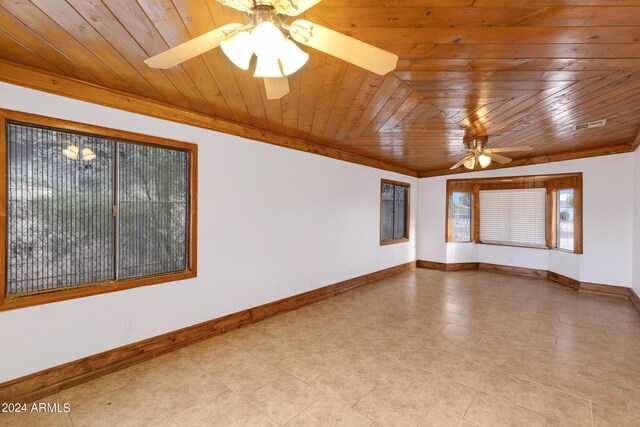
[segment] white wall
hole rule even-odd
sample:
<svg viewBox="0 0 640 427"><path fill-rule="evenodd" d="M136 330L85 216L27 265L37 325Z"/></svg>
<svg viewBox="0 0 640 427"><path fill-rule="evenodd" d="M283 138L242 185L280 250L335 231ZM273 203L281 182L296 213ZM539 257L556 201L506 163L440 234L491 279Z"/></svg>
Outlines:
<svg viewBox="0 0 640 427"><path fill-rule="evenodd" d="M581 281L624 286L630 286L632 282L632 268L634 185L638 181L639 159L635 153L636 173L634 181L634 154L624 154L496 170L419 179L419 217L417 247L417 259L451 263L460 262L481 262L546 270L550 270ZM583 209L584 255L577 255L553 250L521 248L464 243L445 243L446 180L451 179L564 173L583 172L584 205ZM640 185L636 185L636 212L640 212L638 192ZM637 230L635 243L640 247Z"/></svg>
<svg viewBox="0 0 640 427"><path fill-rule="evenodd" d="M633 287L636 293L640 296L640 149L637 149L634 154L634 160L635 164L634 171L634 213L633 236Z"/></svg>
<svg viewBox="0 0 640 427"><path fill-rule="evenodd" d="M0 83L0 107L140 133L199 143L199 158L198 277L191 280L157 285L32 307L0 312L0 336L6 345L0 352L0 382L180 328L354 277L415 260L415 247L417 203L411 203L411 242L379 247L379 191L382 177L412 183L412 201L417 200L417 180L409 177L206 130L99 106L6 84ZM129 318L135 321L135 332L124 334L124 322Z"/></svg>

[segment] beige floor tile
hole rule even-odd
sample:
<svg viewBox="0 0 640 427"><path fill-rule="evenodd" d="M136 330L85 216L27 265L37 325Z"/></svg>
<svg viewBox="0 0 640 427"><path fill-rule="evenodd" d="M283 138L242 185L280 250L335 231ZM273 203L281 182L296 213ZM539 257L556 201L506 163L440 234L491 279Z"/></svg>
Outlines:
<svg viewBox="0 0 640 427"><path fill-rule="evenodd" d="M593 423L593 427L607 427L611 426L624 427L631 427L635 421L631 417L628 411L617 408L613 408L595 403L592 405Z"/></svg>
<svg viewBox="0 0 640 427"><path fill-rule="evenodd" d="M237 393L250 393L286 374L282 371L273 365L258 359L254 359L246 362L233 368L220 373L214 376L217 380Z"/></svg>
<svg viewBox="0 0 640 427"><path fill-rule="evenodd" d="M336 364L317 353L304 351L293 356L278 363L277 367L303 381L310 382L323 373L333 368Z"/></svg>
<svg viewBox="0 0 640 427"><path fill-rule="evenodd" d="M246 396L256 407L279 423L284 424L304 410L319 398L321 394L318 390L291 376L283 376L268 384L252 393Z"/></svg>
<svg viewBox="0 0 640 427"><path fill-rule="evenodd" d="M69 403L74 406L83 400L100 396L107 393L124 387L131 386L136 382L127 370L121 370L96 379L62 391L59 393L62 400Z"/></svg>
<svg viewBox="0 0 640 427"><path fill-rule="evenodd" d="M495 396L489 395L483 392L478 392L475 397L465 415L464 419L479 426L495 427L496 426L545 426L547 422L547 416L514 404L508 401Z"/></svg>
<svg viewBox="0 0 640 427"><path fill-rule="evenodd" d="M625 399L627 403L628 409L631 415L640 418L640 391L629 389L624 389L624 393Z"/></svg>
<svg viewBox="0 0 640 427"><path fill-rule="evenodd" d="M365 376L355 371L339 366L322 374L312 381L311 385L326 395L342 401L350 406L356 403L365 395L372 390L375 385Z"/></svg>
<svg viewBox="0 0 640 427"><path fill-rule="evenodd" d="M413 396L392 387L384 385L378 385L355 405L354 409L374 421L383 425L396 426L415 426L419 424L430 408L429 406Z"/></svg>
<svg viewBox="0 0 640 427"><path fill-rule="evenodd" d="M497 370L472 363L466 363L461 366L454 378L455 381L468 386L502 398L508 400L514 400L520 389L524 381L513 376Z"/></svg>
<svg viewBox="0 0 640 427"><path fill-rule="evenodd" d="M281 425L265 414L262 414L254 418L243 424L244 427L277 427Z"/></svg>
<svg viewBox="0 0 640 427"><path fill-rule="evenodd" d="M259 419L263 414L246 399L234 392L229 391L217 395L208 401L191 407L173 416L174 421L180 426L186 427L205 426L218 426L222 427L231 426L243 426L249 424L253 421Z"/></svg>
<svg viewBox="0 0 640 427"><path fill-rule="evenodd" d="M113 391L92 399L83 400L81 404L72 410L70 414L74 427L88 426L92 427L107 426L129 426L154 425L164 421L171 415L138 385L133 387L127 387Z"/></svg>
<svg viewBox="0 0 640 427"><path fill-rule="evenodd" d="M233 368L248 361L255 359L256 357L235 345L224 342L219 342L215 345L193 346L183 349L183 354L192 361L206 371L213 374L217 374Z"/></svg>
<svg viewBox="0 0 640 427"><path fill-rule="evenodd" d="M433 409L437 409L439 413L449 413L459 417L463 417L476 393L476 390L439 375L426 372L419 377L405 390L408 394L413 395Z"/></svg>
<svg viewBox="0 0 640 427"><path fill-rule="evenodd" d="M314 403L293 419L287 423L287 427L309 427L324 426L347 427L366 427L371 425L373 421L354 410L348 405L338 400L324 396L322 396Z"/></svg>
<svg viewBox="0 0 640 427"><path fill-rule="evenodd" d="M570 395L546 386L528 382L521 389L516 398L516 404L523 406L563 422L585 425L591 424L591 417L590 402Z"/></svg>
<svg viewBox="0 0 640 427"><path fill-rule="evenodd" d="M446 272L414 270L205 341L96 380L76 386L50 398L72 403L71 414L30 414L23 416L0 414L0 426L68 426L72 421L79 425L153 425L159 427L181 425L278 425L278 421L256 408L258 404L281 421L296 413L289 423L339 425L395 424L450 425L534 425L565 426L591 423L640 425L640 318L628 301L574 292L541 280L482 272ZM303 408L308 396L317 396L315 403ZM254 392L255 405L246 397Z"/></svg>
<svg viewBox="0 0 640 427"><path fill-rule="evenodd" d="M413 382L417 376L421 375L424 370L417 367L412 363L408 362L404 362L389 356L375 353L371 353L357 364L358 372L364 375L372 382L386 384L402 390L409 386Z"/></svg>
<svg viewBox="0 0 640 427"><path fill-rule="evenodd" d="M432 407L419 425L419 427L473 427L473 424L456 415L450 413L438 407Z"/></svg>
<svg viewBox="0 0 640 427"><path fill-rule="evenodd" d="M434 373L437 373L452 379L461 368L461 366L468 362L466 359L451 352L445 350L433 348L424 348L412 355L410 360L417 366Z"/></svg>

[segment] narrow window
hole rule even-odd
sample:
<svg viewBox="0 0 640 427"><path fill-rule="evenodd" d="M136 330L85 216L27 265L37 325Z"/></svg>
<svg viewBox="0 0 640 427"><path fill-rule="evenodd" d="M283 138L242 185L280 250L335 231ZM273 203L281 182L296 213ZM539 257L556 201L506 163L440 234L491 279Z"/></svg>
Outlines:
<svg viewBox="0 0 640 427"><path fill-rule="evenodd" d="M5 299L26 298L93 285L109 284L114 291L123 280L131 287L139 280L140 284L160 283L149 278L190 271L191 216L190 183L190 149L137 142L15 122L6 122L7 189L6 268Z"/></svg>
<svg viewBox="0 0 640 427"><path fill-rule="evenodd" d="M570 251L574 250L574 189L562 189L557 191L557 243L557 248Z"/></svg>
<svg viewBox="0 0 640 427"><path fill-rule="evenodd" d="M381 186L381 244L387 244L409 240L409 184L383 180Z"/></svg>
<svg viewBox="0 0 640 427"><path fill-rule="evenodd" d="M546 248L546 189L533 188L535 189L501 190L492 190L480 191L480 241L484 243L505 244L510 245Z"/></svg>
<svg viewBox="0 0 640 427"><path fill-rule="evenodd" d="M471 242L472 208L472 193L468 192L452 192L449 201L449 216L451 231L449 242Z"/></svg>

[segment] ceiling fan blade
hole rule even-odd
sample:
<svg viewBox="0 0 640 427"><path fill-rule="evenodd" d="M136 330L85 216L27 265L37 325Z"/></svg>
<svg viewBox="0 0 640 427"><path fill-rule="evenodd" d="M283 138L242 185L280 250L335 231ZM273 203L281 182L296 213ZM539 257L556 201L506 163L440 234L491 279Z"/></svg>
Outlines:
<svg viewBox="0 0 640 427"><path fill-rule="evenodd" d="M512 147L507 147L493 148L486 150L487 154L490 153L511 152L524 151L531 151L533 148L530 146L514 146Z"/></svg>
<svg viewBox="0 0 640 427"><path fill-rule="evenodd" d="M327 28L305 20L297 20L292 23L290 33L292 38L298 42L319 50L380 75L384 75L396 68L399 56Z"/></svg>
<svg viewBox="0 0 640 427"><path fill-rule="evenodd" d="M247 12L251 10L254 6L253 0L218 0L220 4L227 6L243 12Z"/></svg>
<svg viewBox="0 0 640 427"><path fill-rule="evenodd" d="M265 88L268 101L269 100L277 100L289 93L289 86L288 77L278 77L274 78L266 77L264 79Z"/></svg>
<svg viewBox="0 0 640 427"><path fill-rule="evenodd" d="M473 157L473 154L463 157L458 163L457 163L450 168L451 170L456 169L462 166L463 164L468 158Z"/></svg>
<svg viewBox="0 0 640 427"><path fill-rule="evenodd" d="M278 13L284 14L290 16L297 16L303 13L307 10L314 6L323 0L278 0L273 3L274 7Z"/></svg>
<svg viewBox="0 0 640 427"><path fill-rule="evenodd" d="M492 160L498 162L496 163L504 164L508 163L512 161L512 159L492 152L488 152L490 153L486 153Z"/></svg>
<svg viewBox="0 0 640 427"><path fill-rule="evenodd" d="M168 50L149 58L144 61L149 67L165 69L175 66L185 61L219 46L222 41L226 40L244 27L243 24L232 23L218 28L172 48Z"/></svg>

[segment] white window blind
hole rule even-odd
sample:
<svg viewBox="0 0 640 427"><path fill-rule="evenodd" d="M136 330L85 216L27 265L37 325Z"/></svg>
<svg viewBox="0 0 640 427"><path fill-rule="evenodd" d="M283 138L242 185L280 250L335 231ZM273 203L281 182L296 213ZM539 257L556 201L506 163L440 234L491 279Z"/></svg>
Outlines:
<svg viewBox="0 0 640 427"><path fill-rule="evenodd" d="M480 191L480 241L488 243L497 243L539 247L546 247L545 228L546 189L519 189L517 190L494 190Z"/></svg>

